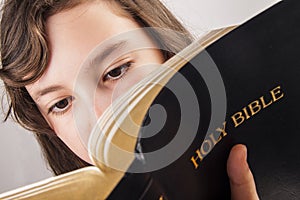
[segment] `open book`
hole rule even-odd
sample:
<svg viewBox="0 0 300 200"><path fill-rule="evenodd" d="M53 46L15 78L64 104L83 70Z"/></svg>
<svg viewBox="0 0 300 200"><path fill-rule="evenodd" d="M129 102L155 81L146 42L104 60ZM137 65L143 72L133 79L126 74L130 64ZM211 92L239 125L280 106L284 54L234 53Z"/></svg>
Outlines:
<svg viewBox="0 0 300 200"><path fill-rule="evenodd" d="M204 37L195 42L168 61L161 68L135 86L126 94L113 103L97 123L89 139L89 152L96 166L82 169L59 176L0 195L4 199L159 199L230 199L230 190L226 170L226 163L230 149L234 144L243 143L248 146L249 160L256 182L259 195L263 199L296 199L300 197L300 152L298 148L300 144L300 120L298 116L300 93L299 89L300 65L298 50L300 43L299 13L300 5L299 1L283 1L239 27L230 27L210 32ZM153 125L160 126L158 130Z"/></svg>

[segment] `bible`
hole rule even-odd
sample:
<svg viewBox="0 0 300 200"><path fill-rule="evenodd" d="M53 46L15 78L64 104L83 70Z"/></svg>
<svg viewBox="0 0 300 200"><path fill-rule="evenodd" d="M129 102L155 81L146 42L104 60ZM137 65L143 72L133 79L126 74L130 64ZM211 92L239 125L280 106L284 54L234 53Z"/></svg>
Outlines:
<svg viewBox="0 0 300 200"><path fill-rule="evenodd" d="M89 152L96 166L82 169L0 195L4 199L39 199L43 198L54 199L70 198L75 199L224 199L230 199L229 181L226 172L226 162L231 148L235 143L247 144L249 155L248 161L254 175L259 196L263 199L296 199L300 197L300 153L298 149L300 138L298 132L300 121L298 115L300 108L298 101L300 93L297 87L300 74L300 62L296 53L300 42L300 29L297 25L300 18L300 3L296 1L283 1L238 27L230 27L210 32L206 36L192 44L164 64L160 72L156 72L138 84L129 92L112 104L97 123L89 138ZM122 103L130 97L127 105ZM123 110L129 106L130 110Z"/></svg>

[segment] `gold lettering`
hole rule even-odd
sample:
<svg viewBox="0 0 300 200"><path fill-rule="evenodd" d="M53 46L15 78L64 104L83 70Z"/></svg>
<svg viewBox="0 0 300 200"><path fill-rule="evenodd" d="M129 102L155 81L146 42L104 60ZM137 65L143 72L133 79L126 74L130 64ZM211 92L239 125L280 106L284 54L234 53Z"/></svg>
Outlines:
<svg viewBox="0 0 300 200"><path fill-rule="evenodd" d="M248 105L249 109L250 109L251 113L252 116L258 113L261 109L261 107L258 100L257 100L253 102Z"/></svg>
<svg viewBox="0 0 300 200"><path fill-rule="evenodd" d="M283 98L284 94L285 93L282 93L281 89L280 91L281 87L279 86L277 87L272 90L271 89L271 94L274 102L278 101L279 99ZM277 96L278 93L280 96Z"/></svg>
<svg viewBox="0 0 300 200"><path fill-rule="evenodd" d="M244 107L243 110L245 114L247 120L248 118L249 120L250 116L247 110L247 107Z"/></svg>
<svg viewBox="0 0 300 200"><path fill-rule="evenodd" d="M217 141L213 133L211 133L209 137L210 137L210 138L214 144L215 145L223 138L220 136Z"/></svg>
<svg viewBox="0 0 300 200"><path fill-rule="evenodd" d="M277 87L270 91L271 95L272 98L268 100L268 102L265 101L266 97L262 96L258 99L252 102L247 106L243 108L241 112L237 112L233 115L231 117L234 123L235 128L241 125L244 121L249 119L259 112L263 109L266 108L274 103L284 97L284 95L285 95L281 89L281 86L277 86ZM226 120L223 124L223 128L217 128L216 131L221 133L218 139L216 137L212 132L209 136L209 139L205 140L200 148L195 152L199 155L196 158L192 157L191 160L193 163L196 169L198 168L197 160L200 159L200 163L202 161L204 157L208 154L217 143L221 141L223 137L227 136L226 127Z"/></svg>
<svg viewBox="0 0 300 200"><path fill-rule="evenodd" d="M198 159L200 159L200 163L203 159L203 155L202 157L200 150L198 148L196 152L197 154L196 159L193 155L191 159L191 160L193 163L196 170L199 166L199 164L197 162Z"/></svg>
<svg viewBox="0 0 300 200"><path fill-rule="evenodd" d="M236 113L231 117L234 122L235 126L236 127L237 127L244 122L245 119L242 112L238 112Z"/></svg>
<svg viewBox="0 0 300 200"><path fill-rule="evenodd" d="M190 160L191 160L193 164L195 169L197 169L198 168L200 163L204 158L213 148L218 142L222 140L223 137L227 136L226 127L227 121L223 122L223 128L217 128L216 131L221 133L217 140L213 132L210 134L208 139L204 140L200 148L196 150L196 156L192 156Z"/></svg>
<svg viewBox="0 0 300 200"><path fill-rule="evenodd" d="M205 156L209 153L213 146L212 145L211 141L209 140L204 140L204 141L200 149L201 152L203 156ZM205 149L205 144L208 144L207 152Z"/></svg>
<svg viewBox="0 0 300 200"><path fill-rule="evenodd" d="M265 108L272 104L273 103L272 100L267 104L265 103L264 96L260 97L260 99L262 103L263 108Z"/></svg>
<svg viewBox="0 0 300 200"><path fill-rule="evenodd" d="M227 121L223 122L223 129L221 128L217 128L216 131L220 132L224 138L227 134L227 133L225 129L226 129L226 122Z"/></svg>

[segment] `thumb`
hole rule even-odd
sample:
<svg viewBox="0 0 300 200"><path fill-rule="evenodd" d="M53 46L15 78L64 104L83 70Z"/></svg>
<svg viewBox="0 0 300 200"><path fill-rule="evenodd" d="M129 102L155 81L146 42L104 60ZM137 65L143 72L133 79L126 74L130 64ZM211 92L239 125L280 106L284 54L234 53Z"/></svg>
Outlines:
<svg viewBox="0 0 300 200"><path fill-rule="evenodd" d="M231 194L232 200L258 200L259 198L256 191L256 188L253 176L249 168L247 161L247 150L245 146L240 144L234 146L231 151L227 162L227 171L230 181L231 190Z"/></svg>

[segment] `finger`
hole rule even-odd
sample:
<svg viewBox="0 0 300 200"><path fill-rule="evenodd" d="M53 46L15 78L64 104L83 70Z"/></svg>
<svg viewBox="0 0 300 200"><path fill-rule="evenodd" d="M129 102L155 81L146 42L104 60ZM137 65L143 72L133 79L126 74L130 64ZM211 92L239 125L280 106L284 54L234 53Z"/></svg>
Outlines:
<svg viewBox="0 0 300 200"><path fill-rule="evenodd" d="M256 188L253 176L249 168L247 161L247 150L245 146L240 144L234 146L231 151L227 162L227 171L230 181L231 190L231 194L232 200L255 200L259 199L258 194L257 196Z"/></svg>

